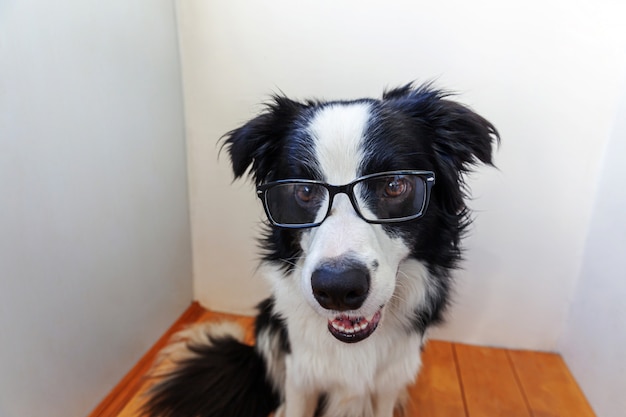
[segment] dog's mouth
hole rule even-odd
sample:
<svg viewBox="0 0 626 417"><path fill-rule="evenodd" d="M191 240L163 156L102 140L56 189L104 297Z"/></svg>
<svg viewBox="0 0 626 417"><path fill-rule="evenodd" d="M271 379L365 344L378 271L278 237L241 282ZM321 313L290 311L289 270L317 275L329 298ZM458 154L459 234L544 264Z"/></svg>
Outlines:
<svg viewBox="0 0 626 417"><path fill-rule="evenodd" d="M346 343L354 343L359 342L369 337L376 329L381 317L381 310L378 310L369 321L364 317L351 317L342 314L333 319L328 321L328 328L331 334L337 339Z"/></svg>

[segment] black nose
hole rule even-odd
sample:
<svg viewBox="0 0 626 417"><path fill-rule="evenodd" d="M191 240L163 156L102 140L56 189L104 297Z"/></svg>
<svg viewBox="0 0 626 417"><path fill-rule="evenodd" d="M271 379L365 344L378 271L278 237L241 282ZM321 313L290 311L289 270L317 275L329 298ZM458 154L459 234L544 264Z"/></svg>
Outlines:
<svg viewBox="0 0 626 417"><path fill-rule="evenodd" d="M363 303L367 297L369 291L370 281L370 275L368 269L360 263L353 261L340 261L338 262L328 263L324 264L314 271L311 278L312 289L315 298L323 308L331 310L344 311L358 309Z"/></svg>

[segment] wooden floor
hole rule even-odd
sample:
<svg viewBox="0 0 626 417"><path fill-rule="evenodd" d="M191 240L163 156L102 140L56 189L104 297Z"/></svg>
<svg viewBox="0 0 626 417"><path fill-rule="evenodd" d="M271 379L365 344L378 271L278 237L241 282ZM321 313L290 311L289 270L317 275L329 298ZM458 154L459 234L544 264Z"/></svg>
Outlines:
<svg viewBox="0 0 626 417"><path fill-rule="evenodd" d="M431 340L423 352L423 367L417 382L410 390L411 395L408 416L423 417L594 417L595 415L560 356L556 354L488 348ZM149 368L156 354L166 343L172 333L189 324L209 320L235 320L248 328L247 342L252 342L252 318L209 312L194 303L92 413L89 417L140 417L139 410L142 400L140 394L146 383L143 377Z"/></svg>

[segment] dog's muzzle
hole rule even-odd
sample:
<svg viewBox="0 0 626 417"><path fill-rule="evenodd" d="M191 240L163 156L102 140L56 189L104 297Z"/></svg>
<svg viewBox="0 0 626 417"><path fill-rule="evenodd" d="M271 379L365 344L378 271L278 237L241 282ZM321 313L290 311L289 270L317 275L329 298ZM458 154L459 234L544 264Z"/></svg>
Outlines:
<svg viewBox="0 0 626 417"><path fill-rule="evenodd" d="M311 277L311 282L313 294L319 305L325 309L341 312L360 309L367 297L370 289L370 273L366 266L359 262L349 259L329 262L324 263L314 271ZM370 336L377 327L381 314L380 309L370 319L360 316L352 316L345 314L341 314L328 322L328 328L331 334L340 341L348 343L358 342Z"/></svg>

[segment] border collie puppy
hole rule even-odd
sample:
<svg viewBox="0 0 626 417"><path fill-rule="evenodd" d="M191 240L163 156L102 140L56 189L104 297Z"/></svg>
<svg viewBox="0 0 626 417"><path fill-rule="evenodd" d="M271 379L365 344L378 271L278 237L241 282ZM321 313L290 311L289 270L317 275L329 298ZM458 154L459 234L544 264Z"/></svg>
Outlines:
<svg viewBox="0 0 626 417"><path fill-rule="evenodd" d="M451 274L461 257L460 238L470 222L463 177L475 163L492 164L492 148L500 139L493 125L467 107L450 100L449 95L427 84L415 88L411 84L385 92L381 99L297 102L278 95L259 116L227 134L224 142L237 178L250 174L269 220L261 241L263 250L262 267L272 286L272 296L260 304L255 326L256 342L253 347L242 343L242 330L228 323L208 324L183 331L164 353L174 365L160 375L150 391L144 410L147 415L165 417L265 417L273 412L276 417L391 417L401 406L406 389L415 379L421 365L420 356L427 327L440 322L450 296Z"/></svg>

